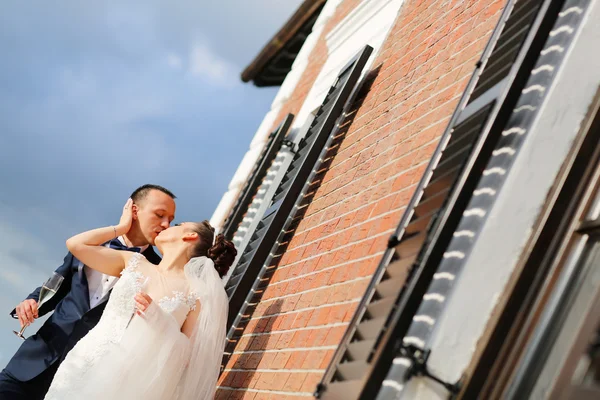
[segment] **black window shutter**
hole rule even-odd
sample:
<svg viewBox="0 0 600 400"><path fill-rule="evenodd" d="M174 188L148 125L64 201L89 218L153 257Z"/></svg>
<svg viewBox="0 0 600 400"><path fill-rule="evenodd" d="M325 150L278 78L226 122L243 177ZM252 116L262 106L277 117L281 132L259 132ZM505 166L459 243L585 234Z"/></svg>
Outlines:
<svg viewBox="0 0 600 400"><path fill-rule="evenodd" d="M271 132L265 145L237 200L224 224L223 233L227 239L232 240L251 204L253 199L256 195L259 188L269 169L278 153L294 118L293 114L288 114L275 130Z"/></svg>
<svg viewBox="0 0 600 400"><path fill-rule="evenodd" d="M238 266L245 269L248 275L238 283L235 291L230 298L228 345L225 353L224 365L249 319L250 314L260 299L262 292L268 284L268 280L274 271L270 266L279 247L281 239L290 228L290 224L296 213L295 207L302 202L303 194L310 185L311 177L318 168L323 152L327 150L327 144L331 141L345 106L353 93L362 71L372 51L371 46L365 46L341 71L335 82L329 90L306 134L300 141L293 160L285 172L276 191L270 207L264 214L248 245L240 258Z"/></svg>
<svg viewBox="0 0 600 400"><path fill-rule="evenodd" d="M262 220L263 215L270 206L276 191L284 177L284 173L292 162L294 155L293 147L295 143L285 140L275 158L266 172L263 180L257 189L256 194L252 199L245 215L233 237L233 241L238 251L238 255L234 261L231 274L225 285L225 288L230 300L230 311L231 309L231 301L238 289L239 284L244 280L248 280L253 281L256 275L251 275L252 271L248 272L247 268L248 264L241 261L247 253L248 246L252 239Z"/></svg>
<svg viewBox="0 0 600 400"><path fill-rule="evenodd" d="M510 114L542 45L552 21L552 15L547 12L550 1L523 0L509 1L454 114L415 192L361 301L315 395L322 399L372 399L379 390L406 333L433 277L436 267L439 263L494 146L500 135L502 126ZM383 398L394 398L404 379L403 374L388 392L382 391Z"/></svg>

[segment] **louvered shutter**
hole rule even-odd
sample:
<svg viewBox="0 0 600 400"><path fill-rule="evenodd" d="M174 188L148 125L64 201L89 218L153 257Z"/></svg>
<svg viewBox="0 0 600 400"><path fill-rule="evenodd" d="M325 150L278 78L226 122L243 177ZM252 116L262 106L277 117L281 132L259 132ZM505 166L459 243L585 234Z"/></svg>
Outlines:
<svg viewBox="0 0 600 400"><path fill-rule="evenodd" d="M243 231L236 235L242 221L254 199L260 186L265 178L267 171L272 164L280 149L293 120L294 116L292 114L288 114L275 130L271 132L265 145L237 200L224 224L223 233L227 239L231 240L235 238L234 243L237 248L241 243L241 238L243 236Z"/></svg>
<svg viewBox="0 0 600 400"><path fill-rule="evenodd" d="M271 266L282 239L286 234L306 191L310 184L314 172L320 164L320 158L325 151L335 132L336 124L355 87L365 65L372 51L371 46L365 46L341 71L322 103L305 135L300 141L293 161L283 175L270 207L264 214L250 242L241 257L238 265L251 272L246 274L257 278L244 280L239 284L236 292L230 300L230 327L225 358L230 354L244 328L253 309L256 305L274 270Z"/></svg>
<svg viewBox="0 0 600 400"><path fill-rule="evenodd" d="M546 13L551 16L558 16L548 35L543 31L547 38L535 65L531 69L531 73L507 122L472 197L445 253L464 254L463 259L446 257L440 264L436 273L453 274L458 279L485 221L497 198L517 156L544 108L544 104L555 81L563 76L559 72L561 65L570 54L569 48L581 30L590 4L590 0L565 0L561 9L557 9L561 2L553 2ZM463 398L489 398L490 393L478 392L485 381L493 381L492 388L503 380L491 371L491 363L496 364L502 369L507 368L506 359L499 354L500 346L507 338L508 329L514 321L509 315L516 311L516 307L507 305L496 325L496 330L491 336L480 358L480 363L470 377L469 387L464 390ZM523 300L518 300L518 296L528 296L535 291L535 285L529 279L521 277L511 296L510 304L517 304ZM424 302L420 307L417 315L427 314L435 318L443 311L444 301L437 304L428 304ZM583 151L576 156L577 163L582 168L590 163L584 160L592 155L593 145L581 144ZM404 340L416 337L427 339L428 335L419 324L412 324ZM445 282L443 288L438 281L430 286L426 296L434 291L443 293L453 286L451 282ZM540 261L529 260L534 263L525 275L535 276ZM562 217L567 209L568 201L556 200L562 205ZM524 377L523 381L532 384L535 380ZM465 233L471 234L473 239L466 240ZM588 136L585 140L591 143L595 139ZM572 172L581 180L581 172ZM547 244L540 251L549 252ZM566 196L575 196L572 189ZM529 398L518 394L514 398ZM533 53L538 50L533 46ZM552 210L556 214L560 210ZM521 308L519 314L524 313Z"/></svg>
<svg viewBox="0 0 600 400"><path fill-rule="evenodd" d="M512 110L511 102L520 91L536 55L526 51L534 45L540 47L540 25L549 25L544 1L524 0L508 3L459 104L413 196L361 302L316 392L317 397L324 399L372 399L379 389L397 351L397 340L405 335L433 277L435 270L458 222L474 186L498 135L497 128ZM486 140L493 127L496 137ZM394 390L402 385L398 383Z"/></svg>
<svg viewBox="0 0 600 400"><path fill-rule="evenodd" d="M232 322L232 313L236 306L239 310L239 299L244 297L247 293L248 288L256 277L257 271L253 270L248 271L248 263L244 262L249 245L261 223L264 214L270 206L276 191L284 177L284 173L287 169L294 158L294 152L292 148L295 144L285 141L282 145L277 155L268 169L262 182L233 238L238 251L238 255L234 261L231 274L225 285L225 288L230 301L230 310L229 314Z"/></svg>

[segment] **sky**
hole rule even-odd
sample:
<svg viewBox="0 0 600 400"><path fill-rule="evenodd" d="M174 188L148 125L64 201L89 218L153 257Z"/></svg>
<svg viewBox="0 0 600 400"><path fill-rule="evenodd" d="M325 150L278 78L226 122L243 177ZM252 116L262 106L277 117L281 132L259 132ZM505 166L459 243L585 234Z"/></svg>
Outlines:
<svg viewBox="0 0 600 400"><path fill-rule="evenodd" d="M64 0L57 2L8 2L0 15L0 45L3 55L0 65L0 368L4 367L21 342L11 332L19 323L8 316L9 312L60 265L66 252L65 239L81 231L117 223L124 203L135 188L146 183L162 184L178 195L176 221L209 219L217 205L276 93L276 89L260 89L240 81L239 74L303 1L299 0L248 0L190 1L123 0L106 2L86 2ZM42 320L26 330L25 337L35 332Z"/></svg>

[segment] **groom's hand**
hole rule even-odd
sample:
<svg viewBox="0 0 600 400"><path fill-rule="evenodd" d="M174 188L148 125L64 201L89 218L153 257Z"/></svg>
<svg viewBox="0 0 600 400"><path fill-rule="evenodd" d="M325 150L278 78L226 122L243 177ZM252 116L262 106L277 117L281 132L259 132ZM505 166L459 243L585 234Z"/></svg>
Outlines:
<svg viewBox="0 0 600 400"><path fill-rule="evenodd" d="M16 313L22 327L32 324L37 317L38 319L38 304L36 300L32 299L27 299L20 303L16 308Z"/></svg>

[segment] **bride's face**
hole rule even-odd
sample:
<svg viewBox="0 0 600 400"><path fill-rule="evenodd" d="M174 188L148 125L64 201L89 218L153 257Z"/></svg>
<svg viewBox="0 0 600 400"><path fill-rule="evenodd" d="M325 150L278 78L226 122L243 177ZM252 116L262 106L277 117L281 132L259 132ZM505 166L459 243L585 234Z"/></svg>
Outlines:
<svg viewBox="0 0 600 400"><path fill-rule="evenodd" d="M182 223L174 225L160 232L157 236L155 240L155 244L162 253L165 245L170 244L180 243L182 244L189 241L189 239L194 239L192 236L198 237L190 228L191 223L187 222Z"/></svg>

